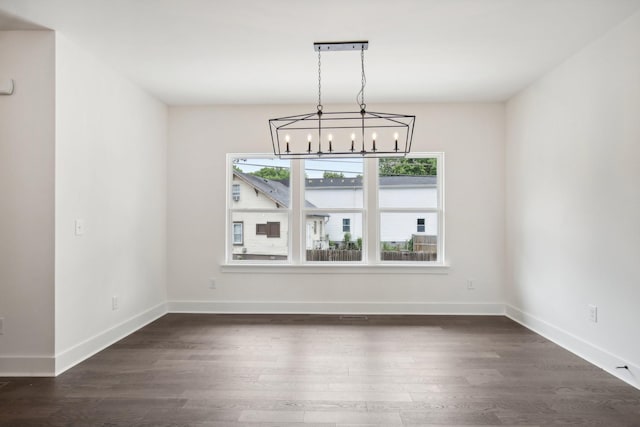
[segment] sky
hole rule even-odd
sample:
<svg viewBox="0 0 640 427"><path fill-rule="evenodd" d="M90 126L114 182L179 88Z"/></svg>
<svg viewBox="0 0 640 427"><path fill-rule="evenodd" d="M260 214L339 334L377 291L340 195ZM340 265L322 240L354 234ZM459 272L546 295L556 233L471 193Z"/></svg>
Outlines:
<svg viewBox="0 0 640 427"><path fill-rule="evenodd" d="M354 177L358 175L363 175L363 160L355 158L347 158L345 159L305 159L305 172L307 177L312 178L322 178L324 171L337 172L343 173L345 177ZM275 158L248 158L244 159L240 159L235 163L243 172L252 173L264 167L276 167L289 168L291 160L286 160ZM292 160L296 162L302 160Z"/></svg>

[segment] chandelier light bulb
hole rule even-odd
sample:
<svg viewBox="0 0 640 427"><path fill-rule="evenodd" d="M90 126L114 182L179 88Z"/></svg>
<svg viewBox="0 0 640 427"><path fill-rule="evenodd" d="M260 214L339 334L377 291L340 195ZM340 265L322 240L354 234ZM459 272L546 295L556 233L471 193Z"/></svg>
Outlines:
<svg viewBox="0 0 640 427"><path fill-rule="evenodd" d="M395 133L394 134L394 138L397 143L397 141L399 136L397 132Z"/></svg>
<svg viewBox="0 0 640 427"><path fill-rule="evenodd" d="M312 135L310 134L308 134L307 137L308 142L311 142L312 140Z"/></svg>
<svg viewBox="0 0 640 427"><path fill-rule="evenodd" d="M333 137L332 134L329 134L328 137L329 142L331 142Z"/></svg>

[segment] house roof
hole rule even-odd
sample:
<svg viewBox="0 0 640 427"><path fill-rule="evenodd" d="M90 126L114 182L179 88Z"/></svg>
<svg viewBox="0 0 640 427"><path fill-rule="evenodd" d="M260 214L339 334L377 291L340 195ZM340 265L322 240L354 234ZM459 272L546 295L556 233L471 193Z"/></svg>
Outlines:
<svg viewBox="0 0 640 427"><path fill-rule="evenodd" d="M437 176L384 176L380 178L380 187L410 187L437 186Z"/></svg>
<svg viewBox="0 0 640 427"><path fill-rule="evenodd" d="M281 181L271 180L250 174L234 170L233 174L262 193L266 196L271 199L279 205L285 207L289 207L290 199L290 194L289 187ZM305 208L315 208L315 205L305 200Z"/></svg>
<svg viewBox="0 0 640 427"><path fill-rule="evenodd" d="M234 170L232 174L253 187L282 207L289 207L290 199L290 194L288 181L271 180L250 174ZM380 178L380 187L399 187L403 188L420 187L436 187L437 176L385 176ZM305 179L305 184L307 188L326 188L331 189L358 188L362 188L362 177L357 177L353 178L309 178ZM305 208L317 208L314 204L305 199Z"/></svg>
<svg viewBox="0 0 640 427"><path fill-rule="evenodd" d="M384 176L380 178L380 187L426 187L435 187L437 183L437 176ZM353 178L305 178L305 184L307 188L362 188L362 177L357 177Z"/></svg>

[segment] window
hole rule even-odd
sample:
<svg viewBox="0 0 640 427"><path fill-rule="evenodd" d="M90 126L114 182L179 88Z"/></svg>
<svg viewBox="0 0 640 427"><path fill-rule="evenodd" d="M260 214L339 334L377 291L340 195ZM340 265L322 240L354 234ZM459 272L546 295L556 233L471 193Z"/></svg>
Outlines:
<svg viewBox="0 0 640 427"><path fill-rule="evenodd" d="M236 245L243 245L243 222L234 222L233 225L233 244Z"/></svg>
<svg viewBox="0 0 640 427"><path fill-rule="evenodd" d="M378 191L379 253L378 260L382 262L414 261L425 262L434 262L441 261L441 235L442 199L440 179L441 156L429 156L425 155L405 158L383 158L378 161Z"/></svg>
<svg viewBox="0 0 640 427"><path fill-rule="evenodd" d="M269 238L280 238L280 222L268 222L265 224L256 224L256 235L265 235Z"/></svg>
<svg viewBox="0 0 640 427"><path fill-rule="evenodd" d="M366 258L363 254L363 239L365 234L364 213L364 160L360 158L351 158L347 159L309 159L304 161L304 177L303 198L304 202L303 221L309 225L305 227L305 255L302 261L311 262L363 262Z"/></svg>
<svg viewBox="0 0 640 427"><path fill-rule="evenodd" d="M232 194L233 200L237 202L238 201L240 200L240 184L233 184L232 187Z"/></svg>
<svg viewBox="0 0 640 427"><path fill-rule="evenodd" d="M278 222L269 222L266 224L266 228L267 232L266 233L268 238L280 238L280 223Z"/></svg>
<svg viewBox="0 0 640 427"><path fill-rule="evenodd" d="M291 244L288 232L291 212L290 203L291 199L290 182L290 162L267 156L247 156L229 156L228 183L228 220L233 226L227 238L227 261L232 262L254 263L275 262L285 262L290 260Z"/></svg>
<svg viewBox="0 0 640 427"><path fill-rule="evenodd" d="M405 262L428 264L440 264L444 262L443 223L443 153L422 153L403 158L388 158L306 159L293 162L277 159L267 155L229 155L227 204L229 232L226 238L228 262L249 263L279 262L299 264L315 263L394 264ZM298 217L299 228L290 230L294 212ZM298 177L300 181L290 181L291 173ZM293 254L291 246L299 247L300 251Z"/></svg>

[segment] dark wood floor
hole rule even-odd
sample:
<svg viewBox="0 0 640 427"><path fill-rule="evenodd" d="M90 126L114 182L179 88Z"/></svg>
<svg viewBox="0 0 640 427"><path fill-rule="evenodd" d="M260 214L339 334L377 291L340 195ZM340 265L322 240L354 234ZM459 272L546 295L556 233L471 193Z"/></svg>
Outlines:
<svg viewBox="0 0 640 427"><path fill-rule="evenodd" d="M298 315L273 316L168 314L56 378L0 378L0 426L254 426L339 426L464 425L533 426L569 424L583 426L640 426L640 392L628 385L502 316L374 316L367 319L341 319L337 316L316 316Z"/></svg>

